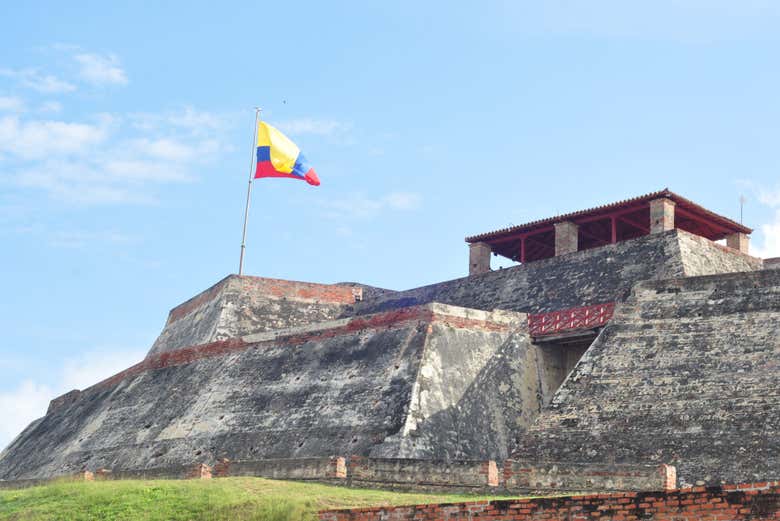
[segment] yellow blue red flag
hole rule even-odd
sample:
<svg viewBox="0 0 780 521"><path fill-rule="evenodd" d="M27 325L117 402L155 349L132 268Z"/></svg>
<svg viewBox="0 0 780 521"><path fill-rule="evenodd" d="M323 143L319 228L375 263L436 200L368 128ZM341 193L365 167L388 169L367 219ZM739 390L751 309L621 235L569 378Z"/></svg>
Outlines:
<svg viewBox="0 0 780 521"><path fill-rule="evenodd" d="M310 166L298 147L280 131L267 123L260 121L258 125L257 138L257 166L254 178L287 178L304 180L311 185L319 186L320 182L314 169Z"/></svg>

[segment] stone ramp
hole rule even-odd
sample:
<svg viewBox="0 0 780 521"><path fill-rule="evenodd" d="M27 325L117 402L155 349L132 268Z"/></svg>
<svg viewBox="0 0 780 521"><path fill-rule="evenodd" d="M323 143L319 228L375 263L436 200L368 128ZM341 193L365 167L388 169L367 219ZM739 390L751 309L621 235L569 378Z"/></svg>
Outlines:
<svg viewBox="0 0 780 521"><path fill-rule="evenodd" d="M550 405L522 438L514 459L535 461L630 462L665 462L676 466L681 483L702 484L778 479L780 471L780 270L762 271L639 283L555 395Z"/></svg>
<svg viewBox="0 0 780 521"><path fill-rule="evenodd" d="M42 478L107 467L115 471L215 462L220 458L255 459L325 456L333 453L367 455L391 436L420 436L435 444L482 443L486 432L476 427L467 435L460 435L452 422L436 422L436 432L426 432L425 418L454 407L509 338L525 325L524 314L479 311L434 304L389 312L326 322L319 325L269 332L150 355L142 362L66 400L57 401L46 416L30 425L0 457L0 479ZM498 414L515 414L511 409Z"/></svg>

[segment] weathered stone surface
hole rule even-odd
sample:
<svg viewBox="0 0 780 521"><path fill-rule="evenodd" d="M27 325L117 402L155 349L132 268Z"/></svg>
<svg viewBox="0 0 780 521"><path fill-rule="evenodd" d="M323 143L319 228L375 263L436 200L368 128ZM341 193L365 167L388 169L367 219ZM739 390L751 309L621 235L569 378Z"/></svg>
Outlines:
<svg viewBox="0 0 780 521"><path fill-rule="evenodd" d="M533 461L636 462L661 462L676 465L681 483L729 483L780 478L780 395L777 388L780 363L780 270L761 271L640 283L590 348L545 410L522 439L514 457Z"/></svg>
<svg viewBox="0 0 780 521"><path fill-rule="evenodd" d="M318 284L255 277L231 275L189 300L171 310L164 328L149 353L156 354L183 347L233 338L255 332L268 331L315 323L336 318L344 313L363 293L360 287Z"/></svg>
<svg viewBox="0 0 780 521"><path fill-rule="evenodd" d="M763 265L764 269L780 269L780 257L776 257L774 258L770 258L764 259L764 261Z"/></svg>
<svg viewBox="0 0 780 521"><path fill-rule="evenodd" d="M83 391L77 401L63 404L27 428L0 457L0 479L31 478L67 474L83 468L141 469L200 462L211 464L219 458L252 459L322 456L332 454L368 454L372 448L406 428L411 409L419 432L426 437L425 415L453 406L469 388L473 380L518 327L524 326L524 316L505 312L486 312L433 304L427 306L331 322L312 327L247 336L246 341L211 344L202 349L181 349L148 357L139 367ZM481 444L481 439L467 440L454 429L436 434L457 449L458 443ZM458 359L463 367L443 374L429 373L421 369L435 365L434 360L447 360L451 369ZM413 407L411 401L424 397L429 401L427 407Z"/></svg>
<svg viewBox="0 0 780 521"><path fill-rule="evenodd" d="M735 250L710 241L705 238L684 232L681 232L679 238L680 257L683 265L683 272L685 276L695 276L748 271L754 271L762 268L762 262L760 258L750 256Z"/></svg>
<svg viewBox="0 0 780 521"><path fill-rule="evenodd" d="M556 460L596 465L612 461L643 464L676 463L690 482L763 478L777 470L777 425L777 394L768 382L777 380L777 270L761 270L762 261L677 229L506 269L400 292L351 283L328 285L232 276L172 310L163 331L145 360L94 386L54 399L46 416L32 423L0 456L0 479L36 478L107 468L120 472L178 468L227 458L240 461L358 455L385 458L504 460L516 449L525 464ZM612 324L604 331L540 419L536 420L593 338L586 336L531 343L524 314L626 300ZM727 455L751 452L742 466ZM734 275L688 279L684 277L740 271Z"/></svg>
<svg viewBox="0 0 780 521"><path fill-rule="evenodd" d="M434 324L429 348L423 353L404 426L397 434L390 436L370 451L372 457L418 458L448 460L457 459L504 459L508 457L513 437L527 427L537 415L545 398L549 400L556 388L548 386L549 379L539 377L550 369L545 365L546 361L530 341L525 326L517 330L500 345L486 344L479 338L466 331L447 331L444 326Z"/></svg>
<svg viewBox="0 0 780 521"><path fill-rule="evenodd" d="M530 313L537 313L593 304L623 300L635 283L645 280L663 279L692 275L761 269L761 260L743 255L681 230L672 230L614 244L533 262L505 269L399 292L356 304L357 313L368 313L434 301L471 308L488 310L501 309Z"/></svg>

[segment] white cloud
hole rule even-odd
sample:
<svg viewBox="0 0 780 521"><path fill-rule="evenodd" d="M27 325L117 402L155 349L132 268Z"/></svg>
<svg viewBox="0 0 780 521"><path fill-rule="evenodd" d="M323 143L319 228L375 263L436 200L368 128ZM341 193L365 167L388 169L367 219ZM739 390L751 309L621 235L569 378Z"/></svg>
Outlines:
<svg viewBox="0 0 780 521"><path fill-rule="evenodd" d="M48 101L43 103L42 103L38 109L39 112L44 113L58 113L62 111L62 103L55 101Z"/></svg>
<svg viewBox="0 0 780 521"><path fill-rule="evenodd" d="M103 55L92 53L79 53L73 57L79 66L79 74L81 78L91 84L100 86L105 85L124 85L128 82L126 73L120 65L119 60L115 55L111 54Z"/></svg>
<svg viewBox="0 0 780 521"><path fill-rule="evenodd" d="M231 148L223 137L230 129L230 117L188 107L156 113L134 113L118 115L98 114L75 121L51 115L61 113L64 107L59 100L42 100L35 111L24 111L23 100L3 95L0 99L0 184L44 191L52 198L78 205L111 204L146 204L156 202L155 187L162 184L190 182L195 178L195 170ZM127 76L115 55L86 52L77 46L66 44L56 44L47 48L64 55L78 65L79 78L93 85L127 84ZM74 85L32 68L20 69L0 69L0 75L45 92L64 92L76 89Z"/></svg>
<svg viewBox="0 0 780 521"><path fill-rule="evenodd" d="M221 138L226 129L218 115L186 108L181 111L120 117L103 114L93 117L93 122L72 122L49 119L22 118L18 115L0 116L0 161L16 161L15 168L5 167L2 173L18 186L46 191L53 198L77 205L111 204L146 204L156 202L153 193L155 185L193 181L195 167L215 159L226 147Z"/></svg>
<svg viewBox="0 0 780 521"><path fill-rule="evenodd" d="M135 149L145 155L174 161L181 160L185 160L192 157L198 152L194 148L174 139L164 138L152 140L145 138L134 140L131 144Z"/></svg>
<svg viewBox="0 0 780 521"><path fill-rule="evenodd" d="M772 207L780 207L780 189L775 190L759 190L758 194L758 198L759 202L765 205Z"/></svg>
<svg viewBox="0 0 780 521"><path fill-rule="evenodd" d="M76 85L50 74L43 73L38 70L33 68L17 69L9 69L5 68L0 70L0 76L8 77L15 80L23 86L44 93L62 93L71 92L76 90Z"/></svg>
<svg viewBox="0 0 780 521"><path fill-rule="evenodd" d="M50 120L41 120L23 121L17 116L7 116L0 118L0 151L26 159L38 159L48 157L57 154L71 154L84 152L91 147L104 141L108 135L108 121L102 121L97 124L75 123Z"/></svg>
<svg viewBox="0 0 780 521"><path fill-rule="evenodd" d="M139 362L144 358L146 351L138 349L124 350L98 349L65 361L62 371L60 387L64 392L73 389L84 389L97 383Z"/></svg>
<svg viewBox="0 0 780 521"><path fill-rule="evenodd" d="M334 120L327 120L307 118L280 121L277 126L284 132L296 135L310 134L324 136L332 136L343 133L351 129L350 124Z"/></svg>
<svg viewBox="0 0 780 521"><path fill-rule="evenodd" d="M354 145L356 141L353 136L352 131L353 127L351 123L326 119L301 118L276 122L273 124L286 134L295 137L310 135L325 138L332 143L345 146Z"/></svg>
<svg viewBox="0 0 780 521"><path fill-rule="evenodd" d="M421 202L421 197L419 193L400 192L395 193L391 193L384 198L384 201L388 207L398 210L410 210L418 208Z"/></svg>
<svg viewBox="0 0 780 521"><path fill-rule="evenodd" d="M115 350L109 349L98 349L64 361L55 385L51 386L28 379L23 381L13 389L0 393L0 417L4 418L0 425L0 449L4 447L31 422L45 414L50 400L73 389L84 389L133 365L142 360L145 355L144 350L134 349Z"/></svg>
<svg viewBox="0 0 780 521"><path fill-rule="evenodd" d="M194 138L203 138L222 133L230 126L230 122L226 116L211 112L201 111L189 106L185 106L178 110L159 113L133 113L128 116L130 123L136 130L141 131L150 136L160 137L169 134L172 130Z"/></svg>
<svg viewBox="0 0 780 521"><path fill-rule="evenodd" d="M780 257L780 210L776 210L774 217L774 221L760 226L759 229L763 237L763 242L761 246L751 246L751 254L764 258Z"/></svg>
<svg viewBox="0 0 780 521"><path fill-rule="evenodd" d="M423 200L419 193L405 192L393 192L381 197L373 198L360 194L356 194L344 199L326 201L322 203L325 210L326 216L333 218L366 218L375 216L381 212L389 210L396 211L410 211L418 208Z"/></svg>
<svg viewBox="0 0 780 521"><path fill-rule="evenodd" d="M763 258L780 257L780 189L773 190L757 188L757 198L760 203L773 209L773 220L758 227L760 234L763 239L761 245L751 244L750 248L751 254Z"/></svg>
<svg viewBox="0 0 780 521"><path fill-rule="evenodd" d="M20 112L24 110L24 104L23 100L17 97L9 96L0 96L0 112Z"/></svg>
<svg viewBox="0 0 780 521"><path fill-rule="evenodd" d="M129 244L137 241L135 238L120 232L112 231L105 231L99 232L80 230L60 230L52 233L48 240L51 246L65 248L81 248L87 246L98 246L106 244Z"/></svg>
<svg viewBox="0 0 780 521"><path fill-rule="evenodd" d="M4 418L0 425L0 451L32 421L40 417L45 413L49 402L54 396L55 392L48 386L39 384L31 380L25 380L14 389L0 393L0 415Z"/></svg>

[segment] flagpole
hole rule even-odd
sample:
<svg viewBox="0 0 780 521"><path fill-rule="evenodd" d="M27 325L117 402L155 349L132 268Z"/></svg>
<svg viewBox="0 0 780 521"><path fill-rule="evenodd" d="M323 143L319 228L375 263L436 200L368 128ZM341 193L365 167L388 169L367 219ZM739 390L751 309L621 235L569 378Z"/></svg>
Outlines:
<svg viewBox="0 0 780 521"><path fill-rule="evenodd" d="M243 275L243 269L244 257L246 246L246 236L251 197L252 187L254 174L254 170L256 163L256 152L258 126L260 118L261 109L259 107L255 107L255 115L254 136L252 144L252 152L249 173L249 177L243 228L238 275Z"/></svg>

